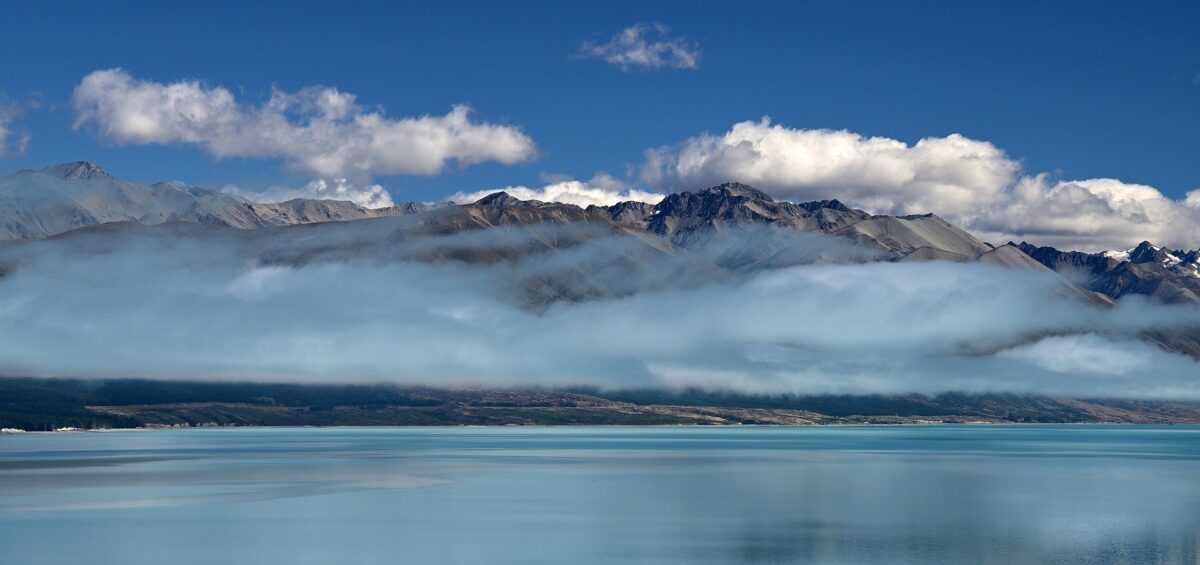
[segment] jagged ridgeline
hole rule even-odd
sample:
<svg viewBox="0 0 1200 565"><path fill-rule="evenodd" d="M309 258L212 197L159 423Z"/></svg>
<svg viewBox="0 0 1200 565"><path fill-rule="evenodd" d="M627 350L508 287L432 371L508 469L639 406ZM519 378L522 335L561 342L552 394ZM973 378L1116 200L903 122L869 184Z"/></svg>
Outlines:
<svg viewBox="0 0 1200 565"><path fill-rule="evenodd" d="M501 191L464 207L411 203L380 209L367 209L346 201L297 199L275 204L257 203L223 192L168 183L145 185L115 179L94 164L79 162L53 166L37 171L21 171L0 179L0 238L11 240L38 239L100 224L130 222L148 225L177 222L221 225L244 229L398 216L449 207L455 209L436 216L446 230L541 223L603 222L667 237L673 244L684 245L713 229L767 225L837 235L895 255L958 260L974 259L986 254L1008 256L933 215L900 217L875 216L847 207L836 200L805 203L776 202L764 193L742 184L730 183L703 190L670 195L657 205L628 201L611 206L580 208L572 205L518 200Z"/></svg>
<svg viewBox="0 0 1200 565"><path fill-rule="evenodd" d="M572 205L519 200L501 192L437 217L448 230L477 228L498 225L610 221L614 225L652 233L684 246L713 229L764 225L837 235L892 254L896 258L965 260L979 258L999 262L1025 261L1017 254L995 248L933 215L895 217L871 215L833 200L797 204L777 201L747 185L730 183L695 192L672 194L658 204L635 202L583 209ZM345 201L298 199L272 204L257 203L229 193L169 183L146 185L117 180L92 163L78 162L48 167L38 171L24 170L0 179L0 239L19 240L42 238L101 224L129 222L150 225L177 222L221 225L244 229L398 216L449 207L454 205L413 203L372 210Z"/></svg>
<svg viewBox="0 0 1200 565"><path fill-rule="evenodd" d="M267 264L301 264L316 260L371 259L520 263L526 272L519 282L526 304L537 307L562 299L572 300L619 295L682 281L707 282L767 269L810 263L925 260L978 261L1045 271L1043 266L1013 246L995 247L932 214L897 217L872 215L832 200L803 203L780 202L753 188L736 182L668 196L658 203L629 202L584 208L568 204L520 200L500 191L467 205L412 203L372 210L345 201L297 199L275 204L258 203L218 191L168 184L144 185L117 180L93 164L80 162L15 173L0 180L0 239L25 240L54 237L69 246L103 237L176 237L237 239L252 259ZM567 251L546 262L546 253Z"/></svg>
<svg viewBox="0 0 1200 565"><path fill-rule="evenodd" d="M1044 265L1067 276L1085 288L1115 298L1127 295L1144 295L1164 303L1200 303L1200 251L1169 250L1145 241L1126 251L1108 251L1097 253L1086 253L1075 251L1061 251L1051 247L1039 247L1023 241L1017 247Z"/></svg>
<svg viewBox="0 0 1200 565"><path fill-rule="evenodd" d="M622 256L610 269L630 268L684 252L688 261L665 261L681 269L704 274L707 280L738 273L820 262L910 261L979 261L1022 269L1051 270L1067 275L1072 293L1096 304L1133 293L1170 303L1200 301L1200 277L1196 252L1170 251L1145 242L1127 252L1084 253L1059 251L1026 243L992 246L933 214L894 217L870 214L847 206L835 199L801 203L777 201L748 185L733 183L669 195L657 204L633 201L583 208L569 204L520 200L500 191L467 205L413 202L372 210L346 201L297 199L279 203L258 203L224 192L170 183L144 185L116 179L92 163L76 162L14 173L0 180L0 240L34 240L75 232L139 232L139 226L160 226L159 231L198 237L242 237L263 261L302 262L322 257L330 259L378 254L389 259L457 260L480 262L512 261L539 252L574 248L615 235L625 237L620 249L607 249L606 257ZM527 280L532 303L617 294L621 289L590 288L584 279L556 286L550 273ZM487 244L393 246L397 240L460 234L488 229ZM256 231L253 235L223 233L219 227ZM584 265L566 263L559 279L572 267L578 272ZM301 238L321 245L294 245ZM14 267L0 264L0 276ZM320 224L296 229L265 229Z"/></svg>

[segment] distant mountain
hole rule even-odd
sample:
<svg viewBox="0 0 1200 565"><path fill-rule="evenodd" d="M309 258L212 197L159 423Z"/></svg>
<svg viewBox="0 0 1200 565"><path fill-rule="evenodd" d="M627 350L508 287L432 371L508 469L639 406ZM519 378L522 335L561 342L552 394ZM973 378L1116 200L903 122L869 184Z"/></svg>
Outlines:
<svg viewBox="0 0 1200 565"><path fill-rule="evenodd" d="M1162 303L1200 303L1200 254L1196 251L1178 251L1155 246L1145 241L1128 251L1110 251L1098 253L1085 253L1073 251L1061 251L1051 247L1040 247L1024 242L1016 245L1025 253L1047 267L1076 281L1083 288L1115 298L1133 294L1144 295Z"/></svg>
<svg viewBox="0 0 1200 565"><path fill-rule="evenodd" d="M0 240L38 239L85 227L114 222L136 222L144 224L183 222L226 225L243 229L283 225L359 219L404 213L403 209L370 210L345 201L298 199L280 203L258 203L233 195L214 190L163 183L144 185L116 179L94 164L83 161L52 166L37 171L23 170L0 179Z"/></svg>
<svg viewBox="0 0 1200 565"><path fill-rule="evenodd" d="M996 247L933 214L902 216L875 215L849 207L835 199L801 203L778 201L748 185L733 183L669 195L656 204L632 201L584 208L568 204L520 199L499 191L468 205L407 203L382 209L367 209L347 201L298 199L280 203L258 203L225 192L168 183L145 185L118 180L93 163L77 162L18 172L0 179L0 240L37 239L113 223L215 225L245 230L343 222L349 225L322 230L324 236L338 231L337 241L359 241L357 245L370 247L402 237L455 234L506 226L510 229L549 225L585 226L593 230L530 234L517 245L512 238L500 237L492 245L450 250L440 248L376 250L383 255L432 260L502 261L545 250L574 248L600 234L621 234L641 243L623 251L630 267L658 256L685 253L703 259L704 269L740 273L817 262L908 261L979 261L1016 268L1057 271L1081 282L1073 291L1093 302L1107 303L1126 294L1144 294L1164 302L1200 302L1200 266L1196 252L1169 251L1146 243L1124 253L1088 254L1015 243ZM302 232L266 232L260 240L273 242L278 256L299 260L318 255L358 252L334 243L300 251L284 242ZM576 265L570 288L543 292L536 301L604 295L614 290L588 281L585 265ZM403 221L365 224L354 220L412 217ZM830 236L846 245L834 245L813 236Z"/></svg>
<svg viewBox="0 0 1200 565"><path fill-rule="evenodd" d="M980 259L1009 264L1023 263L1022 256L997 249L934 215L893 217L875 216L832 199L799 204L775 200L761 191L740 183L728 183L702 190L669 195L657 204L624 202L610 206L582 208L567 204L518 199L504 192L493 193L468 206L444 205L455 210L431 217L427 228L443 233L502 225L587 222L656 235L677 246L698 248L710 245L713 235L728 231L767 228L755 242L754 250L742 249L737 260L742 265L778 265L781 258L795 254L795 232L819 233L838 236L879 252L877 259L923 260L938 259L961 261ZM0 239L38 239L89 226L118 222L132 222L150 225L171 222L225 225L241 229L366 219L426 212L431 206L414 202L373 211L345 201L298 199L280 203L258 203L224 192L167 183L144 185L118 180L93 163L76 162L51 166L38 171L24 170L0 179ZM1036 268L1037 263L1029 260L1025 267Z"/></svg>
<svg viewBox="0 0 1200 565"><path fill-rule="evenodd" d="M857 263L875 261L980 261L1013 268L1052 272L1013 245L995 247L932 214L900 217L876 216L832 200L803 203L778 202L748 186L732 183L697 191L672 194L656 205L633 202L584 208L564 203L521 200L501 191L470 204L434 206L407 204L360 221L286 222L251 230L230 222L174 221L156 227L127 222L84 228L56 237L65 245L84 244L97 234L114 243L121 237L237 238L252 263L295 266L315 262L353 260L511 265L513 301L537 311L556 303L624 296L642 291L727 281L759 271L815 263ZM1084 290L1063 279L1064 295L1102 306L1113 304L1108 297ZM311 205L313 201L286 203Z"/></svg>

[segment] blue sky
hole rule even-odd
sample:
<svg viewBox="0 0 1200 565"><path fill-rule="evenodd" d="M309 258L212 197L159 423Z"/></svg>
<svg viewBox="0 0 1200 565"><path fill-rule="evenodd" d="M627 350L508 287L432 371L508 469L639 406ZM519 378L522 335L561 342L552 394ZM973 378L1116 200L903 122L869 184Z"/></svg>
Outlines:
<svg viewBox="0 0 1200 565"><path fill-rule="evenodd" d="M312 175L288 169L280 158L217 157L188 144L119 144L98 135L93 127L73 128L72 89L92 71L121 67L138 80L167 84L188 78L228 90L247 106L266 102L273 86L287 92L322 84L356 95L358 103L396 118L446 114L454 104L469 104L479 122L517 126L537 144L537 158L517 164L448 165L440 175L372 175L399 200L442 198L451 193L511 185L542 186L545 173L587 179L599 170L641 186L637 171L648 148L678 143L707 131L719 136L737 122L770 116L774 124L803 129L840 129L907 142L955 133L994 144L1031 174L1045 172L1064 180L1108 177L1151 185L1175 199L1200 186L1200 43L1196 31L1200 4L995 3L979 4L867 2L691 3L336 3L77 3L38 2L7 6L0 28L0 89L10 102L28 107L13 123L31 138L25 153L0 160L3 171L80 159L95 161L121 177L139 181L176 180L213 188L232 184L251 190L305 183ZM623 69L600 60L575 57L583 41L602 42L640 21L669 25L668 37L683 37L702 52L698 69Z"/></svg>

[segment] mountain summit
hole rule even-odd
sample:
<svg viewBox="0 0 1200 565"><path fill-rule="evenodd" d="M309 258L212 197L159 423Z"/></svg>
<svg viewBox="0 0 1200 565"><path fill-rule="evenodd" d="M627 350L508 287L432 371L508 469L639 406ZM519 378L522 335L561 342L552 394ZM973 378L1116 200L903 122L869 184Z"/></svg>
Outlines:
<svg viewBox="0 0 1200 565"><path fill-rule="evenodd" d="M489 206L535 206L544 203L537 200L522 200L512 196L507 191L500 191L488 195L476 201L474 204Z"/></svg>
<svg viewBox="0 0 1200 565"><path fill-rule="evenodd" d="M50 166L42 169L41 172L61 177L65 180L113 180L113 177L97 165L84 161L75 161L77 162L66 163Z"/></svg>

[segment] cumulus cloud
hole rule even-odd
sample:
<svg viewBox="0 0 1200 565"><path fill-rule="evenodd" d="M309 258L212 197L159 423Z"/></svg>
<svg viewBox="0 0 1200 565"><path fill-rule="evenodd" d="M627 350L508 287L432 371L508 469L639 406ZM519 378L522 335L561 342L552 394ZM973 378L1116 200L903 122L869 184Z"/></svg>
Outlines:
<svg viewBox="0 0 1200 565"><path fill-rule="evenodd" d="M599 43L591 41L583 41L577 55L582 58L599 59L628 71L632 68L658 69L663 68L698 69L701 54L699 45L682 37L670 37L668 28L663 24L638 23L623 30L607 42Z"/></svg>
<svg viewBox="0 0 1200 565"><path fill-rule="evenodd" d="M1022 238L1066 248L1085 250L1124 249L1143 241L1151 241L1160 245L1193 249L1200 246L1200 191L1191 191L1182 201L1169 198L1151 186L1129 183L1114 179L1060 180L1052 182L1046 174L1021 178L1005 193L1006 200L979 209L972 214L962 214L966 224L984 236L995 239Z"/></svg>
<svg viewBox="0 0 1200 565"><path fill-rule="evenodd" d="M638 250L653 251L639 237L607 235L593 225L504 229L431 236L395 228L414 218L389 221L320 224L293 238L288 231L245 232L202 227L113 230L34 242L0 249L0 263L16 266L0 285L0 370L10 374L300 380L379 380L428 385L594 385L602 388L684 386L776 393L1024 392L1081 397L1200 398L1199 363L1135 340L1147 330L1171 331L1200 322L1197 308L1137 303L1102 310L1063 298L1061 281L1051 274L978 264L922 263L807 264L730 279L698 269L695 255L658 253L631 258ZM529 310L513 298L563 276L575 284L601 285L621 292ZM475 255L489 260L454 260Z"/></svg>
<svg viewBox="0 0 1200 565"><path fill-rule="evenodd" d="M558 179L540 188L531 188L523 186L513 186L469 192L458 192L449 197L450 201L461 204L474 202L492 193L503 191L518 199L565 203L585 207L591 205L606 206L625 201L633 201L656 203L663 198L663 194L635 189L605 173L599 173L589 180Z"/></svg>
<svg viewBox="0 0 1200 565"><path fill-rule="evenodd" d="M217 157L282 158L291 168L328 179L336 178L367 179L376 175L437 175L451 162L464 166L492 161L510 165L530 160L537 154L533 140L516 127L473 121L468 106L455 106L445 115L396 118L359 106L354 95L328 87L308 87L295 92L274 91L268 101L258 106L244 104L224 87L209 87L197 81L180 81L167 84L137 79L121 68L91 72L75 88L73 101L77 114L76 127L94 126L99 136L116 144L191 144Z"/></svg>
<svg viewBox="0 0 1200 565"><path fill-rule="evenodd" d="M1019 167L994 145L957 135L924 139L911 146L897 140L881 137L866 137L847 131L790 129L765 119L738 123L722 136L703 134L675 146L650 149L642 169L642 178L656 186L675 188L700 186L732 180L750 183L781 198L808 199L836 197L883 212L902 213L966 209L978 201L998 198Z"/></svg>
<svg viewBox="0 0 1200 565"><path fill-rule="evenodd" d="M1088 250L1127 248L1145 239L1164 245L1194 248L1200 245L1200 192L1190 193L1185 201L1172 200L1153 187L1111 179L1053 180L1048 175L1024 173L1021 164L991 143L956 134L922 139L912 144L884 137L868 137L848 131L794 129L763 120L739 122L721 136L705 133L671 146L648 149L641 170L641 179L661 190L680 190L735 180L754 185L781 199L802 200L837 198L875 213L908 214L933 212L993 240L1027 239L1035 243Z"/></svg>
<svg viewBox="0 0 1200 565"><path fill-rule="evenodd" d="M395 205L389 193L379 184L360 185L355 184L343 178L329 180L315 179L299 187L290 187L274 186L262 191L244 189L236 186L225 186L221 191L240 196L256 202L275 203L301 198L306 199L324 199L348 201L367 208L381 208Z"/></svg>
<svg viewBox="0 0 1200 565"><path fill-rule="evenodd" d="M17 128L16 122L23 112L23 108L16 103L0 96L0 157L24 155L31 138L29 133L21 131Z"/></svg>

